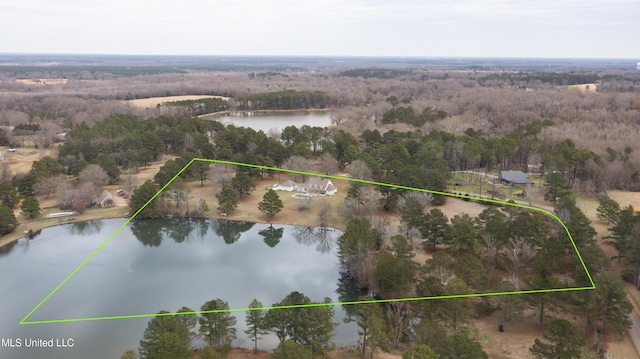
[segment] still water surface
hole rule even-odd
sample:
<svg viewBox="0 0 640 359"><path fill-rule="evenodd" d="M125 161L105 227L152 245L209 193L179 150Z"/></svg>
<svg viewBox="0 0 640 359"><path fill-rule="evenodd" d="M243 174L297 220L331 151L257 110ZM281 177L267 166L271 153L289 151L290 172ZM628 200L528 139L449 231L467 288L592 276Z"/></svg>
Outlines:
<svg viewBox="0 0 640 359"><path fill-rule="evenodd" d="M223 123L224 125L232 124L238 127L248 127L258 131L262 130L264 133L268 133L271 128L281 132L286 126L295 126L299 128L305 125L316 127L327 127L331 125L331 119L328 111L296 111L294 112L243 112L222 116L206 116L205 118Z"/></svg>
<svg viewBox="0 0 640 359"><path fill-rule="evenodd" d="M329 296L333 301L355 299L343 294L347 292L357 295L355 288L345 288L338 271L335 240L341 233L334 231L324 232L317 228L258 224L208 219L197 220L176 219L135 221L126 227L46 302L29 320L44 320L156 313L161 310L176 311L185 305L197 311L207 301L217 298L227 301L231 308L247 307L254 297L267 306L279 301L292 291L301 291L315 302ZM124 218L70 224L45 229L31 241L23 240L0 249L0 339L22 339L22 348L0 347L0 358L118 358L126 349L137 349L149 319L125 319L32 325L17 325L19 321L123 223ZM334 321L339 323L334 340L337 345L354 345L357 339L355 324L343 324L344 311L336 305ZM25 340L34 339L57 339L64 340L73 339L73 348L40 349L24 347ZM232 345L250 347L253 343L244 335L245 325L244 312L236 312L238 338ZM260 349L272 349L278 344L277 338L270 334L258 343Z"/></svg>

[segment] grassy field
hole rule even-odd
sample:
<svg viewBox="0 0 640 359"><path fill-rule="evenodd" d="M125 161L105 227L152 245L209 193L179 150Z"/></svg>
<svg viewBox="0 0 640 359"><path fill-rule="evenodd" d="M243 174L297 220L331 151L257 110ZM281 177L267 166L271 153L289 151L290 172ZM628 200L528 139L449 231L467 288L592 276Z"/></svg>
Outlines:
<svg viewBox="0 0 640 359"><path fill-rule="evenodd" d="M14 81L27 85L36 85L40 86L49 85L64 85L68 83L68 79L50 78L41 78L39 79L17 79Z"/></svg>
<svg viewBox="0 0 640 359"><path fill-rule="evenodd" d="M218 96L202 95L186 95L184 96L170 96L160 97L146 98L130 100L126 100L125 102L135 107L144 108L154 108L158 105L161 105L167 102L179 101L190 100L196 100L206 98L219 98L228 101L229 97Z"/></svg>
<svg viewBox="0 0 640 359"><path fill-rule="evenodd" d="M586 84L582 84L570 85L567 88L570 90L577 90L583 92L597 92L598 84L594 83L590 83Z"/></svg>

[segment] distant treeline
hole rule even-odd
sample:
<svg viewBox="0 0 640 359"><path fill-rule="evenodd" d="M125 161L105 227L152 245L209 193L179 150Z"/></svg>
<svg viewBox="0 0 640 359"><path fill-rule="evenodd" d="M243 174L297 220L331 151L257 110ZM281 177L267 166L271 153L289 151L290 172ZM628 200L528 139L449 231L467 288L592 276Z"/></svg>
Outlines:
<svg viewBox="0 0 640 359"><path fill-rule="evenodd" d="M549 72L527 73L518 72L520 73L511 73L491 74L484 76L478 78L478 82L482 85L486 85L489 81L497 80L508 81L512 85L513 85L519 82L537 82L546 83L559 86L593 83L611 76L601 76L595 73L577 73L569 72L561 73Z"/></svg>
<svg viewBox="0 0 640 359"><path fill-rule="evenodd" d="M24 76L28 77L32 74L38 74L49 73L51 78L76 78L79 73L88 72L92 74L110 74L115 76L130 77L142 75L151 75L167 73L176 73L183 74L187 71L178 68L166 66L94 66L64 65L46 68L41 66L18 65L20 66L0 66L0 73L11 73L16 77Z"/></svg>
<svg viewBox="0 0 640 359"><path fill-rule="evenodd" d="M417 127L424 125L427 122L434 122L437 120L442 120L448 116L447 112L441 110L437 110L431 107L426 107L421 114L416 114L412 106L406 107L397 107L389 109L383 114L382 121L383 124L389 124L397 122L395 121L411 124Z"/></svg>
<svg viewBox="0 0 640 359"><path fill-rule="evenodd" d="M239 109L246 110L277 110L300 109L307 109L311 108L320 109L327 107L328 101L326 93L318 91L312 92L300 92L293 90L287 90L278 92L262 93L236 98L236 104Z"/></svg>
<svg viewBox="0 0 640 359"><path fill-rule="evenodd" d="M390 69L376 68L362 68L360 69L355 69L343 71L339 73L340 76L355 77L371 78L386 79L392 79L397 78L401 76L406 75L411 73L411 71L405 70Z"/></svg>
<svg viewBox="0 0 640 359"><path fill-rule="evenodd" d="M185 100L179 101L167 102L166 105L170 106L174 106L183 107L187 108L189 115L194 116L211 113L223 111L227 110L229 106L228 105L227 101L219 98L202 98L204 99L192 100Z"/></svg>

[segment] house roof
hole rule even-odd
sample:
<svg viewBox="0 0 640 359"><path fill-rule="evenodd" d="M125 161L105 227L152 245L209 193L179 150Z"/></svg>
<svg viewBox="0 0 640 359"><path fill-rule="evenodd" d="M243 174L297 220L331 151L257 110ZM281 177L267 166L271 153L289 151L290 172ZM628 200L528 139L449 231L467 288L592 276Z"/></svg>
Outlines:
<svg viewBox="0 0 640 359"><path fill-rule="evenodd" d="M526 174L521 171L501 171L500 174L500 178L505 181L515 184L533 184L535 183L531 181Z"/></svg>
<svg viewBox="0 0 640 359"><path fill-rule="evenodd" d="M306 184L308 186L320 186L325 189L327 185L332 184L330 180L320 177L319 177L314 176L309 178Z"/></svg>
<svg viewBox="0 0 640 359"><path fill-rule="evenodd" d="M287 180L287 181L281 184L280 186L283 187L281 186L288 187L292 187L297 185L297 183L291 180Z"/></svg>
<svg viewBox="0 0 640 359"><path fill-rule="evenodd" d="M101 194L98 201L101 203L106 199L113 199L112 195L106 190L104 190Z"/></svg>

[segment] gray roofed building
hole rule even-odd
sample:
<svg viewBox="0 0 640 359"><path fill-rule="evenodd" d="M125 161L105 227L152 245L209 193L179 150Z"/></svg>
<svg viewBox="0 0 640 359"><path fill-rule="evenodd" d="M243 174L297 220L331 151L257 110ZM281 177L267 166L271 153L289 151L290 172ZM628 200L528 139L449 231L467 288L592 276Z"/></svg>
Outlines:
<svg viewBox="0 0 640 359"><path fill-rule="evenodd" d="M337 194L337 189L329 179L314 176L309 178L307 182L302 186L298 186L303 192L320 194L333 195Z"/></svg>
<svg viewBox="0 0 640 359"><path fill-rule="evenodd" d="M526 174L521 171L500 171L500 180L504 183L512 185L532 185L535 183L530 180Z"/></svg>

